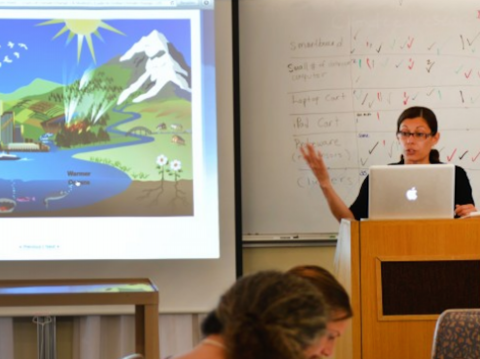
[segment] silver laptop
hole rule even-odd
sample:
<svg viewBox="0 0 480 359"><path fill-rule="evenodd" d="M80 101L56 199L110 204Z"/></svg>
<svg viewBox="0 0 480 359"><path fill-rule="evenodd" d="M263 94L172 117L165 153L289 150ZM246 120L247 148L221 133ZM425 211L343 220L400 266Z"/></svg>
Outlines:
<svg viewBox="0 0 480 359"><path fill-rule="evenodd" d="M455 167L451 164L432 164L428 165L383 165L370 167L369 180L369 219L427 219L454 218L454 195Z"/></svg>

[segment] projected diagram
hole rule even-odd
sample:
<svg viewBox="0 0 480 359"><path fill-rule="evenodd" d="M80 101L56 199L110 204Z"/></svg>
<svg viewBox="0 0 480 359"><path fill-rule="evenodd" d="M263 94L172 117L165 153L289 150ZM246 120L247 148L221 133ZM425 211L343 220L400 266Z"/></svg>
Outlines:
<svg viewBox="0 0 480 359"><path fill-rule="evenodd" d="M193 181L191 59L190 21L186 20L4 20L0 21L0 28L9 28L0 33L0 216L193 216Z"/></svg>

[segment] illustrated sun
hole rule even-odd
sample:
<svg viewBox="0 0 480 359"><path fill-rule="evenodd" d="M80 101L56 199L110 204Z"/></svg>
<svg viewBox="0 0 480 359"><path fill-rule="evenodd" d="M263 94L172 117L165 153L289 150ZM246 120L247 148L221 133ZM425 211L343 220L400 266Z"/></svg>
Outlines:
<svg viewBox="0 0 480 359"><path fill-rule="evenodd" d="M92 34L93 34L103 41L103 39L98 30L101 28L114 32L121 35L125 35L125 34L99 19L55 19L37 24L40 26L63 23L64 27L53 37L53 40L69 30L67 41L67 45L77 35L77 62L79 62L83 45L83 41L86 40L93 60L96 63L95 53L92 38Z"/></svg>

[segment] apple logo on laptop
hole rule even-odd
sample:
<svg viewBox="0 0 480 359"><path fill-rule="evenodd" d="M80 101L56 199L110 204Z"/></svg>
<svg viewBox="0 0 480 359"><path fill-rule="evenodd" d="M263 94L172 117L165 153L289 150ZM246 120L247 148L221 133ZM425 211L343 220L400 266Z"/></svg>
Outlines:
<svg viewBox="0 0 480 359"><path fill-rule="evenodd" d="M406 191L406 196L409 201L414 201L418 198L417 191L417 190L414 186Z"/></svg>

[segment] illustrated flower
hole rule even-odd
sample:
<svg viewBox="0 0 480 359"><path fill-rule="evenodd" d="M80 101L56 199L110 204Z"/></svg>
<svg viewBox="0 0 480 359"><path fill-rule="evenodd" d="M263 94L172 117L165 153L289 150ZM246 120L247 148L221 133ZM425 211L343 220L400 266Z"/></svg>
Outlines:
<svg viewBox="0 0 480 359"><path fill-rule="evenodd" d="M172 171L179 171L181 168L181 162L179 160L175 160L171 162L170 167Z"/></svg>
<svg viewBox="0 0 480 359"><path fill-rule="evenodd" d="M161 154L163 155L158 156L156 160L156 162L159 166L163 166L167 164L168 163L168 159L165 155Z"/></svg>

